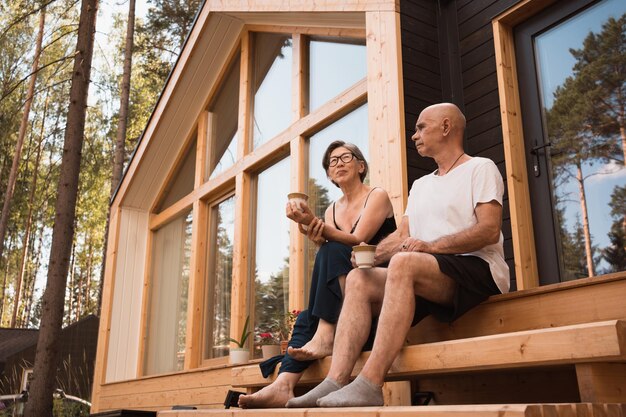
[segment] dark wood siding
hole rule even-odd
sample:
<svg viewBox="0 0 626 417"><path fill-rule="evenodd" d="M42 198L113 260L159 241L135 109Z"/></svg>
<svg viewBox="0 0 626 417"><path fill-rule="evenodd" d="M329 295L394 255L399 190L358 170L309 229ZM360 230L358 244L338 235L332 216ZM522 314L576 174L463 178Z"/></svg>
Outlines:
<svg viewBox="0 0 626 417"><path fill-rule="evenodd" d="M410 139L417 118L422 109L432 104L442 101L442 87L439 38L437 20L437 2L430 0L402 0L400 7L402 50L402 62L403 70L407 157L409 186L417 178L432 171L434 167L432 160L420 157Z"/></svg>
<svg viewBox="0 0 626 417"><path fill-rule="evenodd" d="M409 140L417 115L427 105L441 101L452 101L461 107L467 118L467 125L465 149L470 155L491 158L497 165L506 181L502 134L492 26L492 19L520 0L402 0L400 4L401 10L402 42L407 138L408 180L410 184L416 179L434 169L434 164L419 157ZM505 256L511 270L512 288L516 288L515 282L508 196L505 191L503 227ZM422 51L421 43L414 41L432 34L437 33L437 39L431 40L439 49L438 56L432 58L431 66L439 65L438 73L429 69L426 74L412 70L417 66L424 68L418 57L422 55L432 56L431 48ZM422 13L425 9L433 19L427 22L415 13ZM456 27L450 27L452 22Z"/></svg>

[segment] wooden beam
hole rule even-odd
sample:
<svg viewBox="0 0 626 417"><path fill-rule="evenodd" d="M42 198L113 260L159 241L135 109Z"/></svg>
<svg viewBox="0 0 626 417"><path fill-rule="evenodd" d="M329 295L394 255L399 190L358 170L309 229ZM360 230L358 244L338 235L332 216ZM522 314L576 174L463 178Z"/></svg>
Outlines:
<svg viewBox="0 0 626 417"><path fill-rule="evenodd" d="M576 365L576 373L582 402L607 403L626 403L626 363L585 363ZM626 339L625 337L622 348L626 351Z"/></svg>
<svg viewBox="0 0 626 417"><path fill-rule="evenodd" d="M626 317L626 305L623 301L623 294L626 294L626 271L602 277L589 278L538 287L490 297L487 301L469 311L451 324L439 322L430 316L411 329L408 339L411 344L457 339L541 328L554 327L606 320L618 319Z"/></svg>
<svg viewBox="0 0 626 417"><path fill-rule="evenodd" d="M387 377L397 379L412 376L498 369L508 369L594 362L623 362L626 358L624 339L626 335L626 321L612 320L602 322L502 334L442 342L438 342L404 347L392 365ZM232 385L242 387L265 385L270 381L262 379L257 366L245 366L232 369ZM331 358L326 358L312 364L304 374L300 383L313 383L321 381L327 374L330 366ZM358 375L369 356L370 352L364 352L360 356L352 372L352 377Z"/></svg>
<svg viewBox="0 0 626 417"><path fill-rule="evenodd" d="M140 376L144 374L144 361L146 353L146 345L148 329L148 323L147 318L149 314L150 302L150 277L152 273L152 244L154 235L153 231L148 232L148 237L146 247L146 254L143 282L141 305L141 313L139 339L139 344L136 376Z"/></svg>
<svg viewBox="0 0 626 417"><path fill-rule="evenodd" d="M305 290L304 285L305 281L305 236L300 233L296 223L290 221L290 238L289 275L289 310L303 310L306 306L306 301L304 298ZM294 192L304 192L306 186L307 170L307 141L305 137L300 136L290 142L291 152L291 190Z"/></svg>
<svg viewBox="0 0 626 417"><path fill-rule="evenodd" d="M375 186L382 186L388 193L392 203L397 223L404 212L408 193L404 109L404 100L400 27L400 18L399 13L392 11L377 12L366 12L366 32L368 101L368 120L370 155L376 155L376 164L372 164L370 171L370 183Z"/></svg>
<svg viewBox="0 0 626 417"><path fill-rule="evenodd" d="M247 153L252 149L251 139L252 133L252 104L253 100L252 83L252 73L253 61L251 43L251 36L250 32L244 29L241 34L240 84L239 91L238 139L237 161L242 160Z"/></svg>
<svg viewBox="0 0 626 417"><path fill-rule="evenodd" d="M338 28L330 27L290 26L288 25L275 25L253 24L247 24L246 29L251 32L284 33L298 34L311 36L330 37L364 39L366 34L365 29L363 28L346 28L342 27Z"/></svg>
<svg viewBox="0 0 626 417"><path fill-rule="evenodd" d="M196 189L206 180L208 171L210 169L211 159L211 153L207 152L209 144L208 141L208 130L210 119L209 111L203 110L200 114L197 121L197 133L196 154L196 164L194 182L194 189Z"/></svg>
<svg viewBox="0 0 626 417"><path fill-rule="evenodd" d="M505 24L496 19L493 23L493 28L501 114L507 182L510 212L515 268L518 289L525 289L535 287L539 284L534 235L526 161L521 109L519 94L519 85L517 79L513 32L513 27Z"/></svg>
<svg viewBox="0 0 626 417"><path fill-rule="evenodd" d="M197 195L197 191L193 191L182 198L158 214L152 214L150 218L149 227L153 231L165 225L172 220L176 218L184 211L188 210L198 198Z"/></svg>
<svg viewBox="0 0 626 417"><path fill-rule="evenodd" d="M212 12L338 12L371 11L399 11L399 0L318 0L314 1L304 0L274 0L252 1L230 0L207 0L204 7Z"/></svg>
<svg viewBox="0 0 626 417"><path fill-rule="evenodd" d="M240 338L248 314L248 282L252 265L250 265L250 244L249 235L252 224L251 220L252 212L251 208L252 182L252 178L250 174L241 171L236 178L236 188L235 217L237 220L235 223L235 231L233 253L233 266L231 300L231 337L236 339Z"/></svg>
<svg viewBox="0 0 626 417"><path fill-rule="evenodd" d="M556 2L558 0L522 0L512 7L508 9L494 19L508 26L514 26L528 19Z"/></svg>
<svg viewBox="0 0 626 417"><path fill-rule="evenodd" d="M109 230L107 239L108 243L106 254L106 259L103 288L101 296L102 297L101 314L99 325L97 348L94 369L92 396L92 404L91 409L95 412L100 409L100 403L101 385L105 383L107 362L109 346L110 326L112 310L114 289L115 282L114 278L116 270L118 238L120 223L120 210L119 205L115 204L110 207Z"/></svg>
<svg viewBox="0 0 626 417"><path fill-rule="evenodd" d="M309 85L309 50L307 37L301 34L294 34L292 39L293 45L292 86L292 119L294 123L303 117L308 113L309 95L308 87Z"/></svg>
<svg viewBox="0 0 626 417"><path fill-rule="evenodd" d="M204 309L207 256L207 244L208 208L206 203L197 199L193 204L191 253L188 297L184 368L185 370L199 367L202 360L202 356L203 315Z"/></svg>

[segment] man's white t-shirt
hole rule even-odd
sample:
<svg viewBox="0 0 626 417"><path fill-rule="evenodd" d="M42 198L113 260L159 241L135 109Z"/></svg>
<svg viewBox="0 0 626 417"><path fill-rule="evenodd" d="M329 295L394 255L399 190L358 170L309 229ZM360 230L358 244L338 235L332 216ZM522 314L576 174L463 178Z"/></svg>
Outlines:
<svg viewBox="0 0 626 417"><path fill-rule="evenodd" d="M408 204L405 214L409 219L410 236L428 242L433 241L443 236L455 234L477 224L475 209L478 203L485 203L496 200L501 206L504 190L502 177L494 162L486 158L474 157L442 176L438 176L434 173L421 177L413 183L408 199ZM508 292L510 286L509 269L504 259L503 246L503 236L501 232L499 242L485 247L477 251L460 255L471 255L479 257L488 263L493 279L502 293Z"/></svg>

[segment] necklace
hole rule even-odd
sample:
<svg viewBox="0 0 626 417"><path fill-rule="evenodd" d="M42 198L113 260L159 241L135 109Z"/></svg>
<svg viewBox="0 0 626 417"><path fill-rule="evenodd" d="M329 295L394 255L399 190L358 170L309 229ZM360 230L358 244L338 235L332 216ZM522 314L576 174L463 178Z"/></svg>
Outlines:
<svg viewBox="0 0 626 417"><path fill-rule="evenodd" d="M445 174L444 175L450 172L452 169L460 159L461 157L465 155L465 152L464 152L458 156L450 167L447 169Z"/></svg>

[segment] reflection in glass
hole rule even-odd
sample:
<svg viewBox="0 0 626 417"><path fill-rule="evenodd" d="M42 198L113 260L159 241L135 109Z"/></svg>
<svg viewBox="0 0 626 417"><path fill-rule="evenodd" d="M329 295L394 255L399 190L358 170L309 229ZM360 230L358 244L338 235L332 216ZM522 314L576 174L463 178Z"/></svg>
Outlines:
<svg viewBox="0 0 626 417"><path fill-rule="evenodd" d="M205 358L214 358L228 355L228 339L230 335L231 297L234 233L235 203L235 197L233 196L212 207L210 215L209 237L210 247L206 300L208 306L206 319L207 327L205 332L207 339L205 346Z"/></svg>
<svg viewBox="0 0 626 417"><path fill-rule="evenodd" d="M253 74L254 88L253 144L255 148L271 139L287 127L291 122L291 106L292 50L292 41L289 35L262 33L257 33L255 37L254 64Z"/></svg>
<svg viewBox="0 0 626 417"><path fill-rule="evenodd" d="M240 60L238 57L229 69L217 95L213 102L209 107L208 133L207 162L209 167L208 172L211 179L218 174L234 164L237 158L238 124L239 83L240 75Z"/></svg>
<svg viewBox="0 0 626 417"><path fill-rule="evenodd" d="M176 172L173 177L168 183L159 203L156 205L156 212L159 213L193 191L194 185L196 154L196 142L195 138L186 153L182 161L176 169Z"/></svg>
<svg viewBox="0 0 626 417"><path fill-rule="evenodd" d="M624 164L626 138L623 133L624 123L617 115L626 105L626 97L623 93L626 82L626 73L615 74L616 63L623 59L623 42L626 19L626 3L619 0L607 0L598 3L536 37L535 49L541 94L544 125L550 144L551 184L554 203L554 217L560 236L560 260L562 280L568 280L626 269L625 237L626 191L626 171Z"/></svg>
<svg viewBox="0 0 626 417"><path fill-rule="evenodd" d="M369 163L368 120L367 104L363 105L314 135L309 139L309 157L308 168L309 172L307 193L309 194L309 203L316 216L323 219L327 207L342 196L341 190L330 182L322 166L322 158L329 144L337 139L353 143L359 147ZM311 277L317 246L307 239L305 251L305 292L309 290ZM369 182L370 178L366 177L365 182ZM304 298L308 301L308 292Z"/></svg>
<svg viewBox="0 0 626 417"><path fill-rule="evenodd" d="M352 43L323 40L312 40L309 46L310 50L309 73L310 81L309 94L310 100L308 108L312 111L365 77L367 72L366 49L364 40L356 40Z"/></svg>
<svg viewBox="0 0 626 417"><path fill-rule="evenodd" d="M286 158L259 174L257 186L256 229L255 272L255 300L254 323L255 334L270 332L277 338L283 318L288 311L289 304L289 220L285 215L285 206L290 185L290 159ZM260 355L255 350L255 356Z"/></svg>
<svg viewBox="0 0 626 417"><path fill-rule="evenodd" d="M145 374L150 375L182 370L184 366L187 312L191 239L192 212L189 211L153 233L153 240L151 258L152 263L150 271L149 307L146 336L146 350L144 366Z"/></svg>

